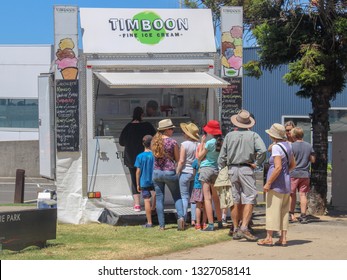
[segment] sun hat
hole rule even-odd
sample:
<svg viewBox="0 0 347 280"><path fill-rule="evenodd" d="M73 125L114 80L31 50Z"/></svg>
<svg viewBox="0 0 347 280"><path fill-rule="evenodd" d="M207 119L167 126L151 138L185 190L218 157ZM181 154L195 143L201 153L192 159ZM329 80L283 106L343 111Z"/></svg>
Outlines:
<svg viewBox="0 0 347 280"><path fill-rule="evenodd" d="M198 141L199 141L199 128L193 123L180 123L180 126L184 133L192 139Z"/></svg>
<svg viewBox="0 0 347 280"><path fill-rule="evenodd" d="M210 120L203 128L203 130L207 133L211 134L212 135L222 135L222 132L220 128L219 122L215 120Z"/></svg>
<svg viewBox="0 0 347 280"><path fill-rule="evenodd" d="M270 127L271 128L264 131L272 137L276 139L283 140L287 140L285 127L282 125L278 123L275 123Z"/></svg>
<svg viewBox="0 0 347 280"><path fill-rule="evenodd" d="M231 117L231 121L236 127L243 128L250 128L254 126L255 122L254 118L252 117L248 111L242 109L236 114Z"/></svg>
<svg viewBox="0 0 347 280"><path fill-rule="evenodd" d="M159 121L157 130L160 131L172 128L176 128L175 127L172 122L171 119L164 119L160 121Z"/></svg>

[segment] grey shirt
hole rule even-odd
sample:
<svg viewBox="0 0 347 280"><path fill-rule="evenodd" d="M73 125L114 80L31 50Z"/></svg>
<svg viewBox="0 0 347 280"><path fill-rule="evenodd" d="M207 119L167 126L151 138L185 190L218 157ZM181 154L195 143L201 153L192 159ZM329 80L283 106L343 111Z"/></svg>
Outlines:
<svg viewBox="0 0 347 280"><path fill-rule="evenodd" d="M309 178L310 176L310 156L314 154L314 151L310 143L303 141L297 141L293 143L292 144L292 148L294 155L296 163L296 167L290 173L291 177L296 178Z"/></svg>
<svg viewBox="0 0 347 280"><path fill-rule="evenodd" d="M226 165L238 164L251 163L255 163L257 167L261 166L266 157L266 148L264 142L258 134L252 131L246 130L240 130L234 131L228 133L225 138L219 155L218 161L218 165L221 169Z"/></svg>

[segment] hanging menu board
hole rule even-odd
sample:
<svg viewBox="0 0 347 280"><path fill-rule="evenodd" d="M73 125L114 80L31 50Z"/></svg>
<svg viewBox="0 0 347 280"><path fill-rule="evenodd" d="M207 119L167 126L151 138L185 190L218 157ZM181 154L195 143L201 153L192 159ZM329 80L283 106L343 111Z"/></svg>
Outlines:
<svg viewBox="0 0 347 280"><path fill-rule="evenodd" d="M70 152L79 151L79 103L78 84L78 80L56 80L56 119L57 151L60 152Z"/></svg>
<svg viewBox="0 0 347 280"><path fill-rule="evenodd" d="M222 131L225 136L234 127L231 122L230 117L235 114L237 114L242 107L242 77L235 77L233 78L225 78L223 79L230 83L227 87L222 89L222 99L221 101L222 107L221 113Z"/></svg>

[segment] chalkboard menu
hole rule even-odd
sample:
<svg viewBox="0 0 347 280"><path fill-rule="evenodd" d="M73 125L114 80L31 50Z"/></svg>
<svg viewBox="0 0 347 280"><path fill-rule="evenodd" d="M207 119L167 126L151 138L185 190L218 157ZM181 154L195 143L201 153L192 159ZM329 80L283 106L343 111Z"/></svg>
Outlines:
<svg viewBox="0 0 347 280"><path fill-rule="evenodd" d="M57 152L68 152L79 151L79 103L78 84L78 80L56 80L56 120Z"/></svg>
<svg viewBox="0 0 347 280"><path fill-rule="evenodd" d="M230 117L235 114L237 114L242 107L242 77L234 77L232 78L225 78L223 79L230 83L227 87L222 89L222 101L221 99L222 108L221 113L222 131L224 135L231 131L233 126L230 120Z"/></svg>

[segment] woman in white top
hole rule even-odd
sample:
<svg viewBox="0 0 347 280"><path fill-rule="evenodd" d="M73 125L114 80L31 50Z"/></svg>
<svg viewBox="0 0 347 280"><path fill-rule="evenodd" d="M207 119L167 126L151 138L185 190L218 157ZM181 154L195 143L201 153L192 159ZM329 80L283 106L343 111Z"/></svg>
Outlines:
<svg viewBox="0 0 347 280"><path fill-rule="evenodd" d="M192 164L196 157L196 150L198 145L199 137L199 128L193 123L181 123L180 126L184 134L186 141L181 143L180 152L180 156L177 167L176 172L179 176L179 183L183 206L185 222L187 219L187 213L190 196L193 188L194 178L194 170ZM196 205L191 203L191 223L193 227L195 224L195 211Z"/></svg>

